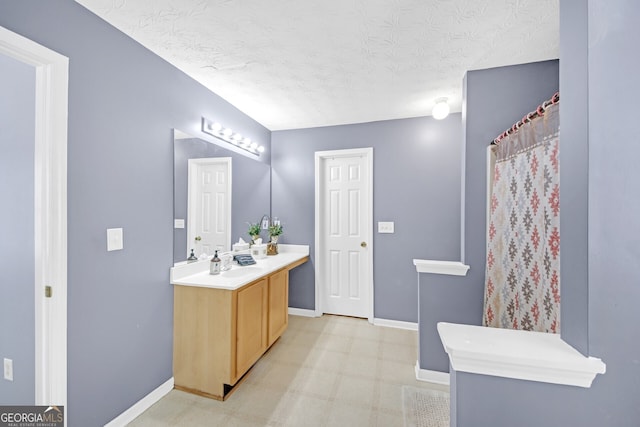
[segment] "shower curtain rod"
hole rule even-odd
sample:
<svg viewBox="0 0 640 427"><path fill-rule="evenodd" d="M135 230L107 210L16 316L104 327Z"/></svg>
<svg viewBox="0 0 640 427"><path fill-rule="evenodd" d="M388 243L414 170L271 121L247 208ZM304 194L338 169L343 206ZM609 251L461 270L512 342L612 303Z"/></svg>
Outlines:
<svg viewBox="0 0 640 427"><path fill-rule="evenodd" d="M517 122L510 128L505 131L497 137L491 142L491 145L498 145L502 139L515 132L521 127L535 118L543 116L546 110L549 106L554 105L558 103L560 98L558 91L552 97L552 98L540 105L536 110L531 112L524 116L521 120Z"/></svg>

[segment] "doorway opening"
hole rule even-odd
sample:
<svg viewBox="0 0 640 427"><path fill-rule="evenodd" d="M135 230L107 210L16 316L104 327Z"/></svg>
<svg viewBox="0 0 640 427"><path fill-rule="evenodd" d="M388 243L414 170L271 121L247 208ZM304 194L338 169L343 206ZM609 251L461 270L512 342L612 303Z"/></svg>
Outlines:
<svg viewBox="0 0 640 427"><path fill-rule="evenodd" d="M34 205L35 222L34 227L35 259L34 263L35 279L35 405L67 405L67 125L68 103L68 58L0 26L0 53L35 68L35 96Z"/></svg>

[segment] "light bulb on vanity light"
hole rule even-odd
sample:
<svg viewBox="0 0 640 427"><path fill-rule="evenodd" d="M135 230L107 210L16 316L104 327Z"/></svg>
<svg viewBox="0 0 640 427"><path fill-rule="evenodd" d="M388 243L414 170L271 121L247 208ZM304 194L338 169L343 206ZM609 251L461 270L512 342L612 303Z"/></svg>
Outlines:
<svg viewBox="0 0 640 427"><path fill-rule="evenodd" d="M441 120L447 117L450 111L450 108L448 102L448 98L440 98L436 100L436 101L434 106L432 110L432 114L433 118L437 120Z"/></svg>
<svg viewBox="0 0 640 427"><path fill-rule="evenodd" d="M242 135L238 132L234 132L231 128L224 127L221 123L210 120L202 116L201 131L240 149L244 150L254 155L259 157L261 153L265 151L264 147L261 146L250 138Z"/></svg>

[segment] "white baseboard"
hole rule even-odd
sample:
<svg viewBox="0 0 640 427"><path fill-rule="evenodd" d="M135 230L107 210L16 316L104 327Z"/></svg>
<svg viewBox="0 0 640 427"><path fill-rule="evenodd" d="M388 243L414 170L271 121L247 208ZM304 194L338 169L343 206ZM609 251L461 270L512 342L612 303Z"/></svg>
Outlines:
<svg viewBox="0 0 640 427"><path fill-rule="evenodd" d="M125 426L136 418L167 394L174 388L174 379L172 376L171 378L151 392L106 425L104 427L123 427Z"/></svg>
<svg viewBox="0 0 640 427"><path fill-rule="evenodd" d="M315 310L302 309L289 307L288 310L288 314L291 315L306 317L317 317L315 311Z"/></svg>
<svg viewBox="0 0 640 427"><path fill-rule="evenodd" d="M373 324L377 326L391 327L394 328L410 330L417 331L418 329L418 324L413 322L400 321L387 319L373 318Z"/></svg>
<svg viewBox="0 0 640 427"><path fill-rule="evenodd" d="M417 380L427 382L444 385L450 385L450 377L449 373L437 371L430 370L420 369L418 360L416 361L415 371Z"/></svg>
<svg viewBox="0 0 640 427"><path fill-rule="evenodd" d="M390 327L394 328L417 331L418 329L418 325L417 323L402 321L374 318L372 323L376 326ZM307 317L317 317L315 310L302 309L289 307L288 310L288 314L291 315Z"/></svg>

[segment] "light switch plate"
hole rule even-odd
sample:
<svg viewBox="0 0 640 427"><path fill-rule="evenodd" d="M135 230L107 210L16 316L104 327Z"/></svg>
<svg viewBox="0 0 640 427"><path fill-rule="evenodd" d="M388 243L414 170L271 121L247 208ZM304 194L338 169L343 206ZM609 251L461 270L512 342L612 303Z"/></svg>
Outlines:
<svg viewBox="0 0 640 427"><path fill-rule="evenodd" d="M184 229L185 227L185 220L183 219L174 219L174 228L177 229Z"/></svg>
<svg viewBox="0 0 640 427"><path fill-rule="evenodd" d="M12 359L4 358L3 363L4 361L4 379L9 381L13 381L13 361Z"/></svg>
<svg viewBox="0 0 640 427"><path fill-rule="evenodd" d="M123 228L115 228L113 229L107 229L107 251L123 250Z"/></svg>
<svg viewBox="0 0 640 427"><path fill-rule="evenodd" d="M378 233L394 233L394 222L378 222Z"/></svg>

